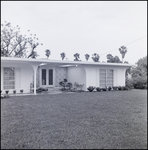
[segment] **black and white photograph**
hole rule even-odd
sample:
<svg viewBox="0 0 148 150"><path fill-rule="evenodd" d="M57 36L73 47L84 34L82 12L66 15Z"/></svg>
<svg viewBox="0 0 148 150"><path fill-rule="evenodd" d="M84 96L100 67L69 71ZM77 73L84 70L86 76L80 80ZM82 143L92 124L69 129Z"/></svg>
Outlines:
<svg viewBox="0 0 148 150"><path fill-rule="evenodd" d="M147 149L147 1L1 1L1 149Z"/></svg>

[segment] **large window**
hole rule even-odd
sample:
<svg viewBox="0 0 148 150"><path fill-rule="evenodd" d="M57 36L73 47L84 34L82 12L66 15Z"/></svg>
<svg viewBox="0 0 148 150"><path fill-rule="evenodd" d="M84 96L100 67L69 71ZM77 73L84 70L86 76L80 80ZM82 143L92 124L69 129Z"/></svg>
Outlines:
<svg viewBox="0 0 148 150"><path fill-rule="evenodd" d="M103 87L108 86L106 87L110 86L113 86L113 70L111 69L100 69L100 87Z"/></svg>
<svg viewBox="0 0 148 150"><path fill-rule="evenodd" d="M3 81L4 81L3 85L5 90L6 89L15 89L15 68L4 68L4 77L3 75L4 79Z"/></svg>

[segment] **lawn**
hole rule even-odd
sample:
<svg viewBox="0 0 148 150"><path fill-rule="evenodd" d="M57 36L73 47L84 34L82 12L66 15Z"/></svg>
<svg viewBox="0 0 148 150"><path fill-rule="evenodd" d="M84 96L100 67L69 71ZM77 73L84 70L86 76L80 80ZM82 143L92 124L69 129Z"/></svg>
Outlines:
<svg viewBox="0 0 148 150"><path fill-rule="evenodd" d="M1 99L1 149L147 149L147 90L132 90L127 91L119 91L97 92L85 92L71 93L51 94L31 96L19 96Z"/></svg>

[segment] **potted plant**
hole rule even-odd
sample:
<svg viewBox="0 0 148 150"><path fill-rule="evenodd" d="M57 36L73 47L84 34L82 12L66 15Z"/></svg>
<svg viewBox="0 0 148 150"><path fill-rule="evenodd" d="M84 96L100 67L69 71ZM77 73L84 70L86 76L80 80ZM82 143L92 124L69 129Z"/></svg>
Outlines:
<svg viewBox="0 0 148 150"><path fill-rule="evenodd" d="M95 88L96 87L90 86L87 88L89 91L90 92L92 92Z"/></svg>
<svg viewBox="0 0 148 150"><path fill-rule="evenodd" d="M9 92L9 90L4 91L6 92L7 95Z"/></svg>
<svg viewBox="0 0 148 150"><path fill-rule="evenodd" d="M13 90L13 94L16 94L16 90Z"/></svg>
<svg viewBox="0 0 148 150"><path fill-rule="evenodd" d="M21 89L20 92L23 93L23 89Z"/></svg>

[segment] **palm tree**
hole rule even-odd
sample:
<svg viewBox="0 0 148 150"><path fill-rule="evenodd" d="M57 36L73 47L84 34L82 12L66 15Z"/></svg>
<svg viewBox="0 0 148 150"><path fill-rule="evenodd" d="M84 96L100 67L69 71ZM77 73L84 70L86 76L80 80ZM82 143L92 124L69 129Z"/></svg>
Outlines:
<svg viewBox="0 0 148 150"><path fill-rule="evenodd" d="M94 62L99 62L99 58L100 58L99 54L95 53L91 56L94 56L92 58Z"/></svg>
<svg viewBox="0 0 148 150"><path fill-rule="evenodd" d="M79 59L79 55L81 54L75 53L74 56L75 57L74 61L81 61Z"/></svg>
<svg viewBox="0 0 148 150"><path fill-rule="evenodd" d="M127 48L125 46L121 46L119 49L120 52L122 56L122 62L123 64L123 60L125 56L125 55L127 52Z"/></svg>
<svg viewBox="0 0 148 150"><path fill-rule="evenodd" d="M52 52L48 49L45 50L46 54L45 55L47 56L47 60L48 59L51 53Z"/></svg>
<svg viewBox="0 0 148 150"><path fill-rule="evenodd" d="M85 58L88 62L88 60L90 56L89 54L85 54Z"/></svg>
<svg viewBox="0 0 148 150"><path fill-rule="evenodd" d="M63 52L60 54L62 58L62 61L65 57L66 56L64 52Z"/></svg>

